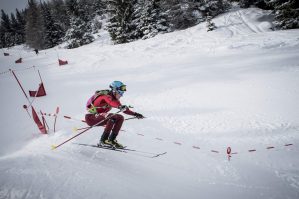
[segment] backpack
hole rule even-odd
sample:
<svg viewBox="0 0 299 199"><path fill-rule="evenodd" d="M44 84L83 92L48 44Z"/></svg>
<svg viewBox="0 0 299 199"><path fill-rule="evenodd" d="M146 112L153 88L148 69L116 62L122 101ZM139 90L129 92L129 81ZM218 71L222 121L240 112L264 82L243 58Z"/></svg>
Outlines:
<svg viewBox="0 0 299 199"><path fill-rule="evenodd" d="M110 91L111 90L100 90L96 91L94 95L89 98L86 104L86 108L88 112L92 114L96 114L97 112L97 110L95 110L99 107L95 107L93 104L94 102L97 98L98 97L104 95L108 95Z"/></svg>

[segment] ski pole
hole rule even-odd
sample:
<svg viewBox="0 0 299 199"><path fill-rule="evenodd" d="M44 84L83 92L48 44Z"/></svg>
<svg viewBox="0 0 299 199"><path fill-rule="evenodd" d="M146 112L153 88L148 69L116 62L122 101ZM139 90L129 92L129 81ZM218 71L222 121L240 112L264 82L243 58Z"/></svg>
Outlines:
<svg viewBox="0 0 299 199"><path fill-rule="evenodd" d="M128 118L124 120L138 119L135 115L134 117ZM142 117L144 118L140 118L143 119L147 117Z"/></svg>
<svg viewBox="0 0 299 199"><path fill-rule="evenodd" d="M136 119L135 115L134 117L131 117L124 120L127 120Z"/></svg>
<svg viewBox="0 0 299 199"><path fill-rule="evenodd" d="M63 116L64 118L73 120L78 121L80 121L86 123L86 121L84 120L73 118L69 116Z"/></svg>
<svg viewBox="0 0 299 199"><path fill-rule="evenodd" d="M72 137L58 145L54 145L50 146L52 147L52 151L53 150L59 147L73 139L87 131L93 127L92 125L92 127L88 128L81 132Z"/></svg>
<svg viewBox="0 0 299 199"><path fill-rule="evenodd" d="M75 132L79 131L80 130L84 130L90 127L86 127L78 128L74 127L73 130Z"/></svg>
<svg viewBox="0 0 299 199"><path fill-rule="evenodd" d="M26 93L23 88L21 84L15 74L13 70L11 69L9 69L12 73L17 81L25 96L29 103L30 103L30 101L27 95L26 94Z"/></svg>
<svg viewBox="0 0 299 199"><path fill-rule="evenodd" d="M87 127L77 128L75 127L72 129L74 133L80 130L83 130L89 128L89 126ZM125 132L126 131L122 129L119 131L121 131ZM106 127L106 125L102 126L105 127Z"/></svg>
<svg viewBox="0 0 299 199"><path fill-rule="evenodd" d="M55 129L56 125L57 116L59 112L59 107L57 107L56 110L55 118L54 123L54 133L56 129L56 127Z"/></svg>
<svg viewBox="0 0 299 199"><path fill-rule="evenodd" d="M105 119L86 129L72 137L63 142L58 145L54 145L50 146L52 147L52 151L53 150L59 147L73 139L89 130L92 128L101 124L112 117L113 116L117 114L118 113L122 112L124 110L119 110L119 111L106 118Z"/></svg>
<svg viewBox="0 0 299 199"><path fill-rule="evenodd" d="M74 127L73 130L75 132L79 131L80 130L84 130L90 127L88 126L89 127L84 127L78 128ZM130 118L124 119L126 120L137 119L135 116ZM119 130L122 131L126 131L124 130ZM82 121L82 120L81 119L81 121ZM105 126L104 125L104 127L105 127Z"/></svg>
<svg viewBox="0 0 299 199"><path fill-rule="evenodd" d="M31 116L28 110L28 109L27 105L23 105L24 110L25 109L31 119Z"/></svg>
<svg viewBox="0 0 299 199"><path fill-rule="evenodd" d="M46 125L47 126L49 132L49 127L43 115L42 116L43 126L44 126L46 130L48 130L46 129ZM40 110L41 115L42 113L42 111ZM46 131L46 133L48 132Z"/></svg>
<svg viewBox="0 0 299 199"><path fill-rule="evenodd" d="M134 117L131 117L124 120L138 119L135 115ZM145 118L147 117L142 117Z"/></svg>

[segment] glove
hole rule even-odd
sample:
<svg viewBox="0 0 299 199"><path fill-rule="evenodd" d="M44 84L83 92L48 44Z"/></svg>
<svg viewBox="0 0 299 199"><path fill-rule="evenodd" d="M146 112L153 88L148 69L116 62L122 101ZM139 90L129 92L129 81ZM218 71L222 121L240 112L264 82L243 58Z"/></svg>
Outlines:
<svg viewBox="0 0 299 199"><path fill-rule="evenodd" d="M126 111L128 108L129 107L125 105L121 105L117 108L121 110L119 111Z"/></svg>
<svg viewBox="0 0 299 199"><path fill-rule="evenodd" d="M138 113L135 113L134 115L137 119L141 119L145 118L142 114Z"/></svg>

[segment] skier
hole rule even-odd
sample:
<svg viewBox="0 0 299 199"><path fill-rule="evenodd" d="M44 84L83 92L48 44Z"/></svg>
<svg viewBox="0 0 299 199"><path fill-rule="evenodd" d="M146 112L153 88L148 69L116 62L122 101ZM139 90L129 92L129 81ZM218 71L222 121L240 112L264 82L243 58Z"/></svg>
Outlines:
<svg viewBox="0 0 299 199"><path fill-rule="evenodd" d="M37 50L35 47L34 51L36 54L37 56L39 53L38 48Z"/></svg>
<svg viewBox="0 0 299 199"><path fill-rule="evenodd" d="M124 117L120 114L107 113L113 108L118 108L126 114L134 116L139 119L145 118L142 114L135 112L131 111L128 106L121 104L119 100L123 95L126 90L126 85L119 81L113 81L109 86L111 90L104 90L96 92L94 96L90 98L87 104L87 108L89 112L85 116L86 123L90 126L97 125L102 126L106 125L103 132L100 140L97 146L112 146L118 148L124 148L123 145L117 142L116 138L121 128L124 121Z"/></svg>

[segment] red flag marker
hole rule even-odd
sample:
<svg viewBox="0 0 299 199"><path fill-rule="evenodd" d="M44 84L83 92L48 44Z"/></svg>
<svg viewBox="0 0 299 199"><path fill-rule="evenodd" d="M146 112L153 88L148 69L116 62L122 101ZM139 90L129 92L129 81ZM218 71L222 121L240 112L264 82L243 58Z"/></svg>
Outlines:
<svg viewBox="0 0 299 199"><path fill-rule="evenodd" d="M65 61L58 59L59 65L60 66L68 64L68 61Z"/></svg>
<svg viewBox="0 0 299 199"><path fill-rule="evenodd" d="M19 59L14 62L16 63L22 63L22 58L19 58Z"/></svg>

